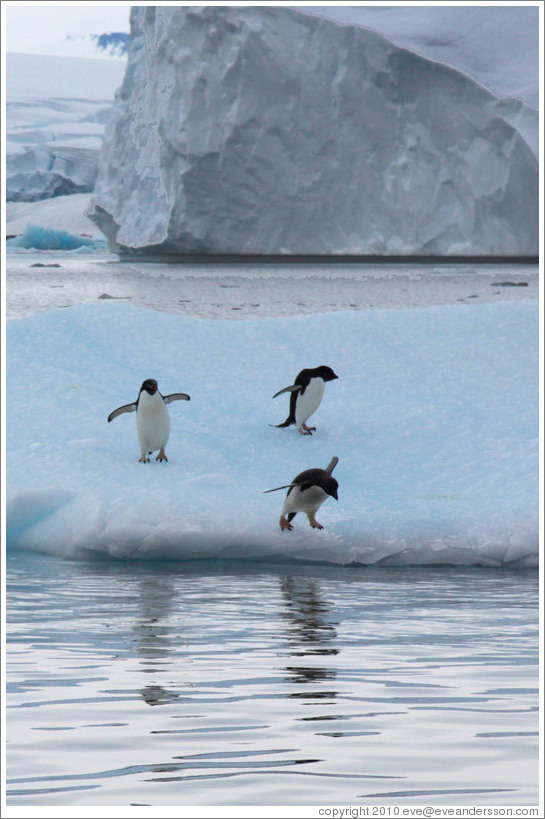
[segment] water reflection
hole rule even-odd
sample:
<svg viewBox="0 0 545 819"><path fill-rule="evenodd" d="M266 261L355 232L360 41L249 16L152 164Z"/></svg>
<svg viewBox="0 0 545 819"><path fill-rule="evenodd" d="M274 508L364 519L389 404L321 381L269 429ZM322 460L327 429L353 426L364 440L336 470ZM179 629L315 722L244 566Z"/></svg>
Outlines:
<svg viewBox="0 0 545 819"><path fill-rule="evenodd" d="M179 697L179 694L173 691L168 690L160 685L148 685L138 691L143 699L148 705L152 706L164 704L174 701Z"/></svg>
<svg viewBox="0 0 545 819"><path fill-rule="evenodd" d="M307 658L320 656L327 657L338 655L339 650L334 644L337 637L336 624L332 619L330 609L323 598L316 578L288 577L282 578L280 587L284 606L282 616L287 628L289 656ZM307 663L289 664L286 669L289 675L285 680L298 685L305 685L335 681L338 671L328 663ZM331 699L337 697L337 691L329 689L314 689L289 693L288 697L315 700Z"/></svg>
<svg viewBox="0 0 545 819"><path fill-rule="evenodd" d="M172 664L172 649L171 626L168 622L168 618L172 611L176 592L175 584L172 577L162 575L153 577L141 578L138 587L139 614L135 623L135 649L140 658L140 672L156 676L164 673ZM150 707L171 702L180 696L178 692L160 685L155 679L138 691L144 700Z"/></svg>

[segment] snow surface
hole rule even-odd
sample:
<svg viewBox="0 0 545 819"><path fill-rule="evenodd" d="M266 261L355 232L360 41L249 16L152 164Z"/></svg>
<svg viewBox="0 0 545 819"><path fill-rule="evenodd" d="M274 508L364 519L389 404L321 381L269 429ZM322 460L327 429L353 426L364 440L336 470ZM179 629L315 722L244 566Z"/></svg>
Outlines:
<svg viewBox="0 0 545 819"><path fill-rule="evenodd" d="M46 229L51 228L58 230L64 229L76 234L95 237L102 235L96 226L85 216L85 212L88 207L90 198L88 194L73 194L66 196L61 196L35 202L8 202L5 209L6 231L6 236L16 236L22 233L29 224L36 224Z"/></svg>
<svg viewBox="0 0 545 819"><path fill-rule="evenodd" d="M495 304L329 313L297 317L233 322L205 320L164 314L111 301L46 312L7 323L7 520L9 545L70 557L101 555L133 559L170 558L183 560L208 558L410 564L435 563L536 566L538 561L538 409L537 362L538 302L527 300ZM167 449L169 463L139 464L134 415L121 416L109 425L105 418L115 407L134 400L143 378L157 377L162 392L188 391L192 402L171 406L172 433ZM284 492L263 495L263 491L290 481L301 469L327 465L334 454L338 456L339 503L328 499L318 515L326 530L315 531L298 515L293 533L280 533L278 522ZM270 398L304 366L331 365L341 378L326 387L325 399L313 418L318 430L312 437L269 426L284 419L288 402Z"/></svg>
<svg viewBox="0 0 545 819"><path fill-rule="evenodd" d="M423 5L372 6L368 5L304 7L299 10L331 19L342 24L358 24L381 33L397 44L433 60L458 68L471 76L498 96L518 97L537 110L539 102L539 38L540 26L538 5L528 6L518 3L503 6L488 4L480 6L463 3L459 5L449 4L435 5L427 3Z"/></svg>
<svg viewBox="0 0 545 819"><path fill-rule="evenodd" d="M131 13L131 44L124 83L117 99L115 120L107 127L90 216L105 233L112 251L171 253L450 255L536 255L538 251L538 161L524 137L527 124L521 101L497 98L466 75L416 55L363 28L344 26L283 7L135 7Z"/></svg>
<svg viewBox="0 0 545 819"><path fill-rule="evenodd" d="M61 117L64 109L60 101L112 104L115 94L123 79L126 60L103 60L91 58L45 55L6 53L6 93L8 101L17 100L34 100L43 104L47 101L58 100L57 116ZM26 121L32 121L35 112L29 109ZM14 117L9 106L8 110L11 122Z"/></svg>

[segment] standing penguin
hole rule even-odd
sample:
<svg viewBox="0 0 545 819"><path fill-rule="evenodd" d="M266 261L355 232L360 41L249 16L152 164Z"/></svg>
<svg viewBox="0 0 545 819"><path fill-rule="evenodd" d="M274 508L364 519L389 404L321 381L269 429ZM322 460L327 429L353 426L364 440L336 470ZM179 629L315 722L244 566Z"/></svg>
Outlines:
<svg viewBox="0 0 545 819"><path fill-rule="evenodd" d="M119 415L136 411L136 423L141 455L139 462L146 463L150 460L148 456L159 449L158 461L167 461L168 459L164 451L169 438L170 430L170 417L166 404L176 400L190 400L190 396L185 393L176 393L164 396L158 391L158 385L156 379L146 379L142 384L136 402L116 408L108 417L108 423Z"/></svg>
<svg viewBox="0 0 545 819"><path fill-rule="evenodd" d="M288 418L282 423L275 426L283 428L295 424L302 435L311 435L316 428L307 426L306 421L316 410L320 404L323 396L326 382L339 378L330 367L322 365L313 369L304 369L297 375L294 384L281 390L275 394L273 398L286 392L290 392L290 408Z"/></svg>
<svg viewBox="0 0 545 819"><path fill-rule="evenodd" d="M338 501L338 482L332 477L332 473L339 459L335 456L325 469L314 468L306 470L297 475L290 484L265 491L271 492L287 488L288 490L281 513L279 524L282 531L286 529L291 531L293 527L291 523L297 512L303 512L307 515L311 527L319 529L325 528L315 518L316 512L329 495Z"/></svg>

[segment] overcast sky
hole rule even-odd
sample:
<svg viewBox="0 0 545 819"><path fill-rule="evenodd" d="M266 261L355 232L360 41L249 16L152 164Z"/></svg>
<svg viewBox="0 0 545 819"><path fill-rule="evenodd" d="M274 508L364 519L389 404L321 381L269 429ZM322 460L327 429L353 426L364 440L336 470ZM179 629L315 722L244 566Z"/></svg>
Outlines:
<svg viewBox="0 0 545 819"><path fill-rule="evenodd" d="M97 3L73 3L61 6L42 3L32 7L27 4L5 3L6 19L6 50L12 52L35 53L55 53L55 46L69 35L76 36L91 34L100 34L114 31L129 32L129 15L131 3L115 5L108 3L101 5Z"/></svg>

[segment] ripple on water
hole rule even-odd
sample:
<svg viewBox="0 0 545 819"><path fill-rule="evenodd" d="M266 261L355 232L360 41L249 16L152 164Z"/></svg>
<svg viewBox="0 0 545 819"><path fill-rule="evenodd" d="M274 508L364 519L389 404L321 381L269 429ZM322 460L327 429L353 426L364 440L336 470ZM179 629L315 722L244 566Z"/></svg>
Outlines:
<svg viewBox="0 0 545 819"><path fill-rule="evenodd" d="M474 805L537 805L538 690L537 641L537 573L531 571L306 567L195 566L64 563L53 558L18 555L8 563L7 628L7 797L9 805L322 805L372 800L389 804Z"/></svg>

